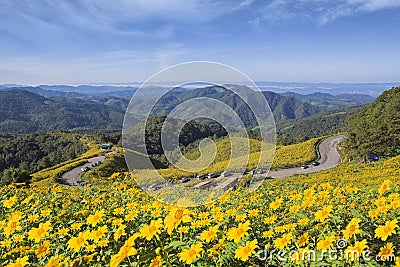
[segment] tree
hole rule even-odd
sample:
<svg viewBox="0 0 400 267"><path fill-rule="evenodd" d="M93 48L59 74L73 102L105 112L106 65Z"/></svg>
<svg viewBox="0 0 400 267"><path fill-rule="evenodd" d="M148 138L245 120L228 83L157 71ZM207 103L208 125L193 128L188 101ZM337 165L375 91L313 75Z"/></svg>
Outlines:
<svg viewBox="0 0 400 267"><path fill-rule="evenodd" d="M31 179L31 177L27 171L17 168L12 167L5 170L4 169L3 176L0 181L2 185L7 185L13 183L28 183Z"/></svg>

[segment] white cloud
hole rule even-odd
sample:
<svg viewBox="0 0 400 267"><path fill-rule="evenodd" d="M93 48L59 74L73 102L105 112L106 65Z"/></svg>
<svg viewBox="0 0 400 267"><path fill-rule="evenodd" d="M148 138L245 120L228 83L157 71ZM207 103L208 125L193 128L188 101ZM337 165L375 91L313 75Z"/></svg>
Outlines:
<svg viewBox="0 0 400 267"><path fill-rule="evenodd" d="M7 58L0 59L0 79L2 83L20 83L32 85L46 83L59 83L70 84L100 82L121 82L142 81L146 79L156 71L181 62L180 57L189 54L189 50L179 43L170 43L164 47L154 50L119 50L102 53L84 57L64 59L50 59L35 57L29 57Z"/></svg>
<svg viewBox="0 0 400 267"><path fill-rule="evenodd" d="M262 10L260 15L263 20L269 22L276 22L288 20L306 20L313 21L320 25L322 25L342 17L351 16L360 13L370 13L382 10L389 9L400 8L400 0L273 0L266 5Z"/></svg>

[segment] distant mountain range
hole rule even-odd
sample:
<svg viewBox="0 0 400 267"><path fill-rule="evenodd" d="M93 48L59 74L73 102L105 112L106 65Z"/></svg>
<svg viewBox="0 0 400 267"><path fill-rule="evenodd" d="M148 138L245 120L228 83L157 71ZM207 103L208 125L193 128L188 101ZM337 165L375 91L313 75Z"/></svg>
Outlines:
<svg viewBox="0 0 400 267"><path fill-rule="evenodd" d="M20 134L40 131L82 129L91 131L109 129L121 129L123 118L131 97L135 91L137 87L115 86L80 86L76 87L66 86L15 87L15 85L5 85L0 88L0 132L4 132ZM324 111L363 105L373 101L373 97L365 95L342 94L334 95L323 93L315 93L304 95L292 92L287 92L280 94L268 91L263 91L277 122L301 119L320 113ZM179 104L189 99L199 97L207 97L217 99L232 107L239 115L247 127L251 128L256 125L255 117L244 102L231 93L218 86L202 88L178 88L165 94L153 110L153 116L166 115ZM142 105L147 105L144 98Z"/></svg>
<svg viewBox="0 0 400 267"><path fill-rule="evenodd" d="M400 82L386 83L312 83L290 82L271 82L260 81L255 82L260 89L266 91L270 91L278 93L293 92L301 94L311 94L317 92L325 93L333 95L346 94L357 94L370 95L376 98L378 96L384 91L385 91L393 87L399 86ZM133 93L141 84L140 82L133 82L133 83L117 85L80 85L76 86L66 85L42 85L36 86L46 90L51 90L61 92L70 92L79 94L96 96L103 95L121 97L131 97ZM0 90L15 87L28 87L23 85L11 84L0 85ZM162 85L153 85L156 86L164 86ZM189 87L185 89L190 89Z"/></svg>
<svg viewBox="0 0 400 267"><path fill-rule="evenodd" d="M51 130L60 130L83 129L93 130L100 129L120 129L124 114L122 109L107 105L96 101L76 98L57 97L51 98L47 98L32 92L21 90L0 90L0 132L5 132L15 134L20 134L36 132L43 132Z"/></svg>
<svg viewBox="0 0 400 267"><path fill-rule="evenodd" d="M345 94L357 94L370 95L376 98L378 96L383 92L399 85L400 82L386 83L311 83L289 82L268 82L260 81L256 82L257 86L262 90L266 90L275 92L280 93L284 93L289 91L301 94L311 94L316 92L327 93L332 95Z"/></svg>
<svg viewBox="0 0 400 267"><path fill-rule="evenodd" d="M372 102L376 99L370 95L354 94L345 94L333 95L325 93L320 93L318 92L310 94L304 95L298 93L290 92L286 92L281 95L290 96L300 100L308 102L314 105L323 107L329 109L337 109L364 105Z"/></svg>
<svg viewBox="0 0 400 267"><path fill-rule="evenodd" d="M69 97L69 93L65 96L61 94L57 94L50 90L28 87L29 91L18 89L0 90L0 132L4 132L21 134L41 131L58 130L84 129L92 131L102 129L121 129L126 107L129 103L128 99L110 96L104 97L99 96ZM189 99L202 96L218 99L231 106L242 118L245 124L249 127L254 126L254 116L244 102L240 102L234 94L216 87L210 87L184 91L177 91L166 94L154 108L153 116L166 115L177 105ZM321 112L323 109L292 97L284 96L271 92L263 92L270 105L276 120L280 120L303 118ZM40 95L45 93L48 97Z"/></svg>

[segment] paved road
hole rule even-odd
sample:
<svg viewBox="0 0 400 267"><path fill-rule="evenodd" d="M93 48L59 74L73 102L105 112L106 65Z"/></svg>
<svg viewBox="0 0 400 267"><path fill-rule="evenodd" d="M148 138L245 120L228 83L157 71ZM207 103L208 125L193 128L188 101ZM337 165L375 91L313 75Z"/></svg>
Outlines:
<svg viewBox="0 0 400 267"><path fill-rule="evenodd" d="M338 152L338 143L344 139L344 135L338 135L336 136L330 137L323 140L319 145L320 160L318 162L321 164L317 166L309 165L308 169L302 169L299 167L295 168L283 169L275 171L270 171L268 176L275 179L288 177L297 174L304 174L317 172L329 169L335 167L341 163L341 158Z"/></svg>
<svg viewBox="0 0 400 267"><path fill-rule="evenodd" d="M59 181L62 184L73 186L79 186L78 181L80 181L83 173L81 170L83 168L88 167L92 168L92 164L96 162L100 161L103 163L105 159L105 156L98 156L87 159L88 163L85 164L77 167L63 174Z"/></svg>

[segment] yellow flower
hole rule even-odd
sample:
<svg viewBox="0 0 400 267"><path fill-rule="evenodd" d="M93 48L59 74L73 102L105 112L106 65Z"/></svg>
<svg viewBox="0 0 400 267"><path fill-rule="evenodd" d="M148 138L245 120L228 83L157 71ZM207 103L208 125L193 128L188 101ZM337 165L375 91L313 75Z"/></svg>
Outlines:
<svg viewBox="0 0 400 267"><path fill-rule="evenodd" d="M227 235L229 240L234 240L235 243L239 242L241 238L242 238L247 235L247 231L252 228L249 226L250 222L251 221L247 221L244 223L240 223L238 227L229 229Z"/></svg>
<svg viewBox="0 0 400 267"><path fill-rule="evenodd" d="M152 260L149 266L150 267L162 267L162 263L161 256L158 256Z"/></svg>
<svg viewBox="0 0 400 267"><path fill-rule="evenodd" d="M91 239L96 242L102 238L104 234L108 232L107 224L103 226L99 227L95 230L90 233L90 235L89 239Z"/></svg>
<svg viewBox="0 0 400 267"><path fill-rule="evenodd" d="M393 234L397 233L395 229L399 227L397 224L397 219L394 219L394 220L386 222L385 225L381 226L378 226L375 231L375 237L378 237L382 239L380 240L386 241L387 238Z"/></svg>
<svg viewBox="0 0 400 267"><path fill-rule="evenodd" d="M317 249L320 250L326 250L331 246L335 239L335 236L333 235L329 236L328 235L325 239L321 240L317 243Z"/></svg>
<svg viewBox="0 0 400 267"><path fill-rule="evenodd" d="M78 237L72 237L68 242L68 247L76 252L77 252L85 245L90 234L89 231L84 231L86 232L80 232L78 235Z"/></svg>
<svg viewBox="0 0 400 267"><path fill-rule="evenodd" d="M253 209L249 211L248 214L249 217L254 217L258 216L258 215L260 211L259 209Z"/></svg>
<svg viewBox="0 0 400 267"><path fill-rule="evenodd" d="M395 246L390 242L388 242L384 247L380 248L380 252L378 254L381 258L382 261L386 261L387 260L391 258L389 257L394 257L394 250Z"/></svg>
<svg viewBox="0 0 400 267"><path fill-rule="evenodd" d="M347 240L353 236L353 235L361 233L361 231L359 228L359 224L361 221L361 219L357 218L353 218L349 223L346 228L347 229L343 230L343 235L346 240Z"/></svg>
<svg viewBox="0 0 400 267"><path fill-rule="evenodd" d="M71 225L71 228L74 230L79 230L80 229L82 224L80 223L75 223Z"/></svg>
<svg viewBox="0 0 400 267"><path fill-rule="evenodd" d="M126 226L124 225L120 225L114 234L114 240L118 240L121 236L125 236L126 234L125 230Z"/></svg>
<svg viewBox="0 0 400 267"><path fill-rule="evenodd" d="M382 184L380 188L378 189L378 193L381 195L386 191L390 189L391 180L390 182L390 180L385 180Z"/></svg>
<svg viewBox="0 0 400 267"><path fill-rule="evenodd" d="M194 244L188 249L186 249L181 252L178 254L181 260L187 263L187 264L191 264L199 255L203 250L202 247L202 243L196 243L198 244Z"/></svg>
<svg viewBox="0 0 400 267"><path fill-rule="evenodd" d="M123 221L123 220L119 218L114 218L116 219L113 219L112 223L114 226L118 226L122 225Z"/></svg>
<svg viewBox="0 0 400 267"><path fill-rule="evenodd" d="M111 257L110 263L110 267L117 267L125 258L129 256L135 255L137 254L137 250L135 248L128 246L124 245L120 250L119 253L116 254Z"/></svg>
<svg viewBox="0 0 400 267"><path fill-rule="evenodd" d="M63 236L68 234L69 230L68 228L62 228L55 234L59 235L63 235Z"/></svg>
<svg viewBox="0 0 400 267"><path fill-rule="evenodd" d="M185 226L181 226L183 227L180 227L180 232L185 233L187 233L189 231L189 227Z"/></svg>
<svg viewBox="0 0 400 267"><path fill-rule="evenodd" d="M15 203L17 199L17 196L12 196L14 197L11 197L3 202L3 206L7 208L11 208Z"/></svg>
<svg viewBox="0 0 400 267"><path fill-rule="evenodd" d="M162 225L162 219L157 219L159 220L152 220L150 224L145 226L140 229L141 236L147 239L147 240L151 240L155 235L160 233L160 229L159 229Z"/></svg>
<svg viewBox="0 0 400 267"><path fill-rule="evenodd" d="M271 202L269 206L270 206L270 208L274 210L278 209L281 205L283 201L283 199L281 198L276 199L275 201Z"/></svg>
<svg viewBox="0 0 400 267"><path fill-rule="evenodd" d="M14 231L18 231L22 230L22 227L20 225L20 221L19 221L22 217L22 213L18 211L10 215L7 226L4 229L5 236L8 238Z"/></svg>
<svg viewBox="0 0 400 267"><path fill-rule="evenodd" d="M41 239L48 235L48 231L51 229L49 220L45 223L40 223L38 228L32 228L28 233L28 239L33 240L38 243L40 240Z"/></svg>
<svg viewBox="0 0 400 267"><path fill-rule="evenodd" d="M167 230L167 234L171 235L173 230L182 222L186 223L191 221L190 212L186 209L173 207L170 211L169 214L165 217L164 221L164 225Z"/></svg>
<svg viewBox="0 0 400 267"><path fill-rule="evenodd" d="M228 216L232 216L235 215L236 211L236 209L230 209L226 211L226 215Z"/></svg>
<svg viewBox="0 0 400 267"><path fill-rule="evenodd" d="M135 210L130 211L125 217L125 220L128 221L133 221L136 217L138 214L139 213Z"/></svg>
<svg viewBox="0 0 400 267"><path fill-rule="evenodd" d="M235 258L239 259L243 261L247 261L248 258L253 254L255 254L255 249L258 248L257 244L257 240L252 240L254 241L247 241L245 246L240 246L236 249L235 254Z"/></svg>
<svg viewBox="0 0 400 267"><path fill-rule="evenodd" d="M240 222L245 220L247 216L247 215L243 213L244 214L238 214L236 217L236 221Z"/></svg>
<svg viewBox="0 0 400 267"><path fill-rule="evenodd" d="M216 238L218 231L218 226L215 226L211 227L207 230L203 231L200 236L201 241L202 240L206 240L204 241L209 242L212 240Z"/></svg>
<svg viewBox="0 0 400 267"><path fill-rule="evenodd" d="M50 252L50 242L47 240L45 240L35 251L35 253L38 259L39 258L44 257L46 255Z"/></svg>
<svg viewBox="0 0 400 267"><path fill-rule="evenodd" d="M93 225L91 226L95 226L100 222L101 222L102 219L104 215L104 209L103 209L99 211L96 211L94 215L89 215L87 219L87 223Z"/></svg>
<svg viewBox="0 0 400 267"><path fill-rule="evenodd" d="M6 248L7 248L13 243L9 240L3 240L5 241L0 241L0 246Z"/></svg>
<svg viewBox="0 0 400 267"><path fill-rule="evenodd" d="M263 237L266 238L271 238L272 237L274 232L270 230L266 231L263 232Z"/></svg>
<svg viewBox="0 0 400 267"><path fill-rule="evenodd" d="M113 212L114 215L119 215L123 214L125 209L123 208L125 207L118 207L120 208L115 208Z"/></svg>
<svg viewBox="0 0 400 267"><path fill-rule="evenodd" d="M303 218L298 220L298 224L304 226L308 224L309 220L308 218Z"/></svg>
<svg viewBox="0 0 400 267"><path fill-rule="evenodd" d="M28 217L28 221L31 222L32 222L36 221L39 216L36 214L32 214L34 215L29 215Z"/></svg>
<svg viewBox="0 0 400 267"><path fill-rule="evenodd" d="M24 240L25 236L22 234L20 235L15 235L14 237L14 241L17 242L22 242Z"/></svg>
<svg viewBox="0 0 400 267"><path fill-rule="evenodd" d="M375 210L371 210L368 212L368 216L372 219L377 218L378 217L378 213L377 209L373 209Z"/></svg>
<svg viewBox="0 0 400 267"><path fill-rule="evenodd" d="M275 247L281 249L281 250L285 248L290 242L292 237L292 233L287 233L289 234L284 234L281 238L277 238L274 242Z"/></svg>
<svg viewBox="0 0 400 267"><path fill-rule="evenodd" d="M291 212L298 212L299 211L301 207L298 205L294 205L290 207L289 210Z"/></svg>
<svg viewBox="0 0 400 267"><path fill-rule="evenodd" d="M16 259L16 261L8 264L6 267L23 267L27 265L28 264L29 264L28 260L28 256L24 256L24 257Z"/></svg>
<svg viewBox="0 0 400 267"><path fill-rule="evenodd" d="M322 210L318 210L315 214L315 218L316 220L320 220L320 222L324 222L325 219L329 216L331 212L333 207L331 206L333 205L328 205L330 206L324 206Z"/></svg>
<svg viewBox="0 0 400 267"><path fill-rule="evenodd" d="M104 239L105 240L101 240L96 244L100 247L107 247L109 242L108 240Z"/></svg>
<svg viewBox="0 0 400 267"><path fill-rule="evenodd" d="M160 216L161 215L161 211L159 209L155 209L157 210L153 210L151 213L151 216L154 218L156 218Z"/></svg>
<svg viewBox="0 0 400 267"><path fill-rule="evenodd" d="M273 215L264 219L264 223L268 224L272 224L276 221L277 217L277 215Z"/></svg>
<svg viewBox="0 0 400 267"><path fill-rule="evenodd" d="M92 245L88 245L86 248L87 253L88 252L92 252L96 249L96 245L90 244Z"/></svg>
<svg viewBox="0 0 400 267"><path fill-rule="evenodd" d="M220 213L218 213L213 216L213 221L216 222L220 222L224 220L224 214Z"/></svg>
<svg viewBox="0 0 400 267"><path fill-rule="evenodd" d="M65 263L70 259L68 258L64 259L64 261L61 261L62 257L61 255L56 255L58 256L55 256L50 259L45 267L61 267L65 265Z"/></svg>
<svg viewBox="0 0 400 267"><path fill-rule="evenodd" d="M201 212L200 215L199 213L197 217L200 219L204 219L209 217L209 213L207 212Z"/></svg>
<svg viewBox="0 0 400 267"><path fill-rule="evenodd" d="M42 216L49 216L51 213L52 212L51 209L44 209L46 210L42 210L41 213Z"/></svg>
<svg viewBox="0 0 400 267"><path fill-rule="evenodd" d="M307 232L306 232L302 235L301 235L297 241L297 245L300 247L302 247L306 246L309 242L309 236Z"/></svg>
<svg viewBox="0 0 400 267"><path fill-rule="evenodd" d="M367 240L363 239L365 240L359 241L357 241L354 246L348 246L344 253L345 253L346 259L349 259L353 261L358 259L362 254L363 252L367 247Z"/></svg>

